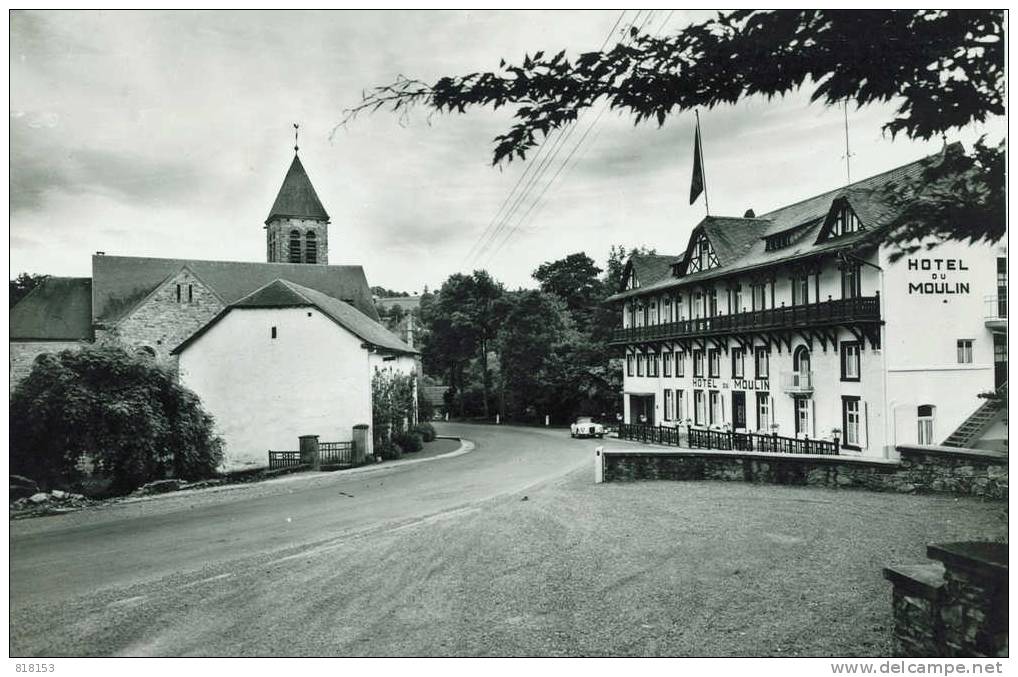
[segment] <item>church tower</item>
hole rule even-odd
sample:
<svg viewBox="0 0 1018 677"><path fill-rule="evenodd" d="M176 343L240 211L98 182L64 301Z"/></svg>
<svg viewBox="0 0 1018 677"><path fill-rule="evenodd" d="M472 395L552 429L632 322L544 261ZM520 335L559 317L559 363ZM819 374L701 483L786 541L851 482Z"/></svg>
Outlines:
<svg viewBox="0 0 1018 677"><path fill-rule="evenodd" d="M265 223L267 243L267 261L271 263L285 263L328 264L328 231L329 217L319 199L300 160L295 145L295 155Z"/></svg>

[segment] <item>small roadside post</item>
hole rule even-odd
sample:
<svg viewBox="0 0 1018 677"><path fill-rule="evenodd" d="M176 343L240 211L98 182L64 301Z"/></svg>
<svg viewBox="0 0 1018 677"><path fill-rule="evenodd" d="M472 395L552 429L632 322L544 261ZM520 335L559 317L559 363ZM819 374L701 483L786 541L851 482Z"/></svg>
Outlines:
<svg viewBox="0 0 1018 677"><path fill-rule="evenodd" d="M595 472L595 484L603 483L603 474L604 470L603 461L603 456L604 446L598 446L595 450L594 462Z"/></svg>

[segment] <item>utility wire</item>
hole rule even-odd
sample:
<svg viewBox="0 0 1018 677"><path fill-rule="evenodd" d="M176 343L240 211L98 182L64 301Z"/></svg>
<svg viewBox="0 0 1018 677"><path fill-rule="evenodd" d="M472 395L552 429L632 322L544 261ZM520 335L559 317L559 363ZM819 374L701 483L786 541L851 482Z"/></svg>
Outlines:
<svg viewBox="0 0 1018 677"><path fill-rule="evenodd" d="M561 151L563 144L568 141L578 128L580 123L591 110L586 108L574 123L563 129L563 133L557 138L551 153L542 160L537 171L531 178L524 190L493 232L487 243L478 251L477 260L481 260L487 250L496 243L500 235L505 232L514 216L533 189L541 180ZM637 30L642 30L650 20L654 12L650 9ZM620 40L620 44L625 44L632 38L631 31L627 30ZM639 10L630 24L630 28L635 27L641 13ZM501 243L496 245L496 251L501 249L507 237L503 236ZM520 226L519 222L508 232L514 233ZM532 204L525 212L529 214L534 209ZM562 172L560 167L555 176ZM547 191L547 185L541 194ZM489 254L488 259L494 254Z"/></svg>
<svg viewBox="0 0 1018 677"><path fill-rule="evenodd" d="M570 161L582 147L590 133L594 129L609 107L609 101L604 101L594 120L590 124L562 162L552 177L545 185L537 197L529 206L523 215L501 240L489 254L486 260L490 260L500 251L527 220L532 213L536 216L541 211L533 212L538 205L543 208L542 199L552 185L567 167L571 170L578 161L579 155L571 165ZM658 26L655 37L659 34L674 12L670 12ZM644 19L639 27L638 32L643 30L646 25L650 22L653 10ZM626 35L627 40L632 36ZM570 129L575 129L577 125ZM635 19L632 25L635 25Z"/></svg>
<svg viewBox="0 0 1018 677"><path fill-rule="evenodd" d="M464 264L478 248L498 221L503 211L510 202L516 192L528 175L534 170L542 153L549 149L548 139L546 138L531 161L520 176L501 204L482 234L471 247L464 259ZM622 10L607 34L599 51L604 50L628 10ZM558 128L557 140L561 140L563 129Z"/></svg>

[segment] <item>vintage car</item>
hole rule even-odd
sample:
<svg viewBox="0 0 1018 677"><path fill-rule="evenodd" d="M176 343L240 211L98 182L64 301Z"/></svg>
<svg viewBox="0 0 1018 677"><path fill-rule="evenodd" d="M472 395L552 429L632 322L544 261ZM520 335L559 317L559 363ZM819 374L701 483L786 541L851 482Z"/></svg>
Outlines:
<svg viewBox="0 0 1018 677"><path fill-rule="evenodd" d="M604 438L604 427L602 424L595 422L593 418L589 416L579 416L571 426L571 437L593 437Z"/></svg>

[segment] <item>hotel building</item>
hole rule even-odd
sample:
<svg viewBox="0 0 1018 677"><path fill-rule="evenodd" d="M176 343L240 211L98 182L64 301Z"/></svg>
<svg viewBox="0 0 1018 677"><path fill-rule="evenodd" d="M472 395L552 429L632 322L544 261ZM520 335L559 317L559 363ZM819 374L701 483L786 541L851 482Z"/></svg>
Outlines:
<svg viewBox="0 0 1018 677"><path fill-rule="evenodd" d="M624 421L630 424L752 432L810 440L839 440L840 453L888 457L896 444L950 444L956 446L999 446L1006 437L1003 406L976 396L1007 386L1006 244L943 242L891 261L898 248L875 237L896 213L884 188L921 176L926 167L943 157L939 154L755 217L705 217L693 230L683 253L676 255L634 255L626 264L623 289L611 298L622 311L623 327L615 332L612 342L624 350Z"/></svg>

